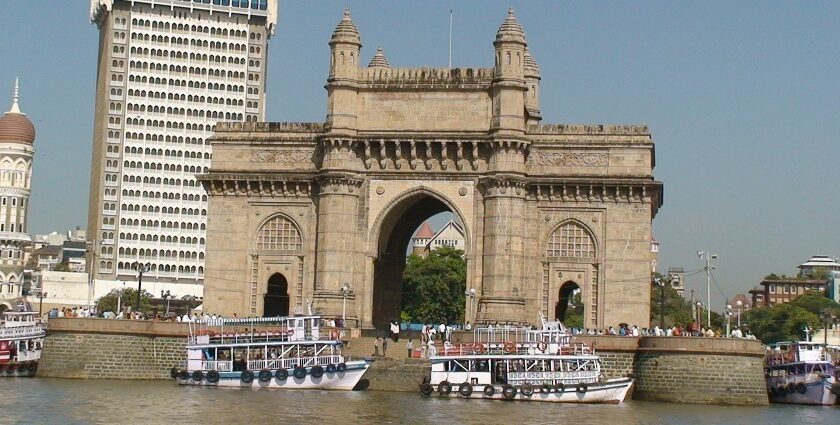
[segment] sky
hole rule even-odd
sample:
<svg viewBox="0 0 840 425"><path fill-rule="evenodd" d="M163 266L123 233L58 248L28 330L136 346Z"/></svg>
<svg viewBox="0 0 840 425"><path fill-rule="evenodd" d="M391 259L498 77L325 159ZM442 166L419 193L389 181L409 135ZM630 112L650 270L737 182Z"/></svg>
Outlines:
<svg viewBox="0 0 840 425"><path fill-rule="evenodd" d="M656 145L655 179L664 182L664 203L654 221L655 236L661 245L660 270L676 265L689 271L703 268L697 250L717 253L713 308L720 310L723 298L756 286L769 272L795 274L796 266L815 254L840 256L838 145L840 141L840 25L840 2L670 1L368 1L348 2L364 45L362 56L367 61L380 43L393 67L447 66L449 11L454 10L452 66L489 67L493 61L492 40L510 5L514 7L542 73L541 91L543 123L648 124ZM36 155L29 230L35 234L86 226L98 38L96 26L89 23L89 1L5 1L0 16L0 109L9 109L15 76L21 78L21 108L37 126ZM326 111L325 85L328 63L328 40L348 1L281 1L277 33L269 42L267 120L272 121L324 121ZM705 274L688 277L687 287L705 295Z"/></svg>

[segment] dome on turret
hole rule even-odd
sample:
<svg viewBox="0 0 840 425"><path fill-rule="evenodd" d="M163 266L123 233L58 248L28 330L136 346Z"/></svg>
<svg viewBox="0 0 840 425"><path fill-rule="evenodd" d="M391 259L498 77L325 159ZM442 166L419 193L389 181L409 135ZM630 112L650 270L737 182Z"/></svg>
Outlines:
<svg viewBox="0 0 840 425"><path fill-rule="evenodd" d="M33 144L35 137L35 129L33 124L19 108L19 85L17 80L16 80L12 106L9 111L0 117L0 142L7 142L29 144Z"/></svg>
<svg viewBox="0 0 840 425"><path fill-rule="evenodd" d="M377 49L376 54L372 58L368 66L369 67L376 67L391 68L384 54L383 50L380 45Z"/></svg>
<svg viewBox="0 0 840 425"><path fill-rule="evenodd" d="M330 44L342 42L345 43L349 43L361 45L360 35L357 28L351 18L349 9L345 9L343 16L332 34Z"/></svg>
<svg viewBox="0 0 840 425"><path fill-rule="evenodd" d="M515 15L513 8L510 8L504 21L501 25L496 35L496 42L504 41L519 42L525 44L526 41L524 32Z"/></svg>
<svg viewBox="0 0 840 425"><path fill-rule="evenodd" d="M534 58L531 54L529 49L526 45L524 56L524 70L526 76L540 77L540 70Z"/></svg>

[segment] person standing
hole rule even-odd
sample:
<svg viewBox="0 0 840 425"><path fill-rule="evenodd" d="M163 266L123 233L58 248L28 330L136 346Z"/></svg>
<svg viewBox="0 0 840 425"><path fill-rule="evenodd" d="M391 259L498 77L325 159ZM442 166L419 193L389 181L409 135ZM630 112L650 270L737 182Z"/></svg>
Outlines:
<svg viewBox="0 0 840 425"><path fill-rule="evenodd" d="M400 329L399 322L395 321L392 321L390 326L391 336L391 337L394 343L398 342L399 338Z"/></svg>
<svg viewBox="0 0 840 425"><path fill-rule="evenodd" d="M444 340L446 335L446 326L443 322L439 325L438 329L438 333L441 340Z"/></svg>
<svg viewBox="0 0 840 425"><path fill-rule="evenodd" d="M382 355L383 357L387 357L386 351L387 349L387 338L383 338L381 339L382 343Z"/></svg>
<svg viewBox="0 0 840 425"><path fill-rule="evenodd" d="M381 343L381 340L379 336L378 335L375 339L374 344L374 352L373 356L375 357L379 357L380 356L379 352L380 352L379 348Z"/></svg>
<svg viewBox="0 0 840 425"><path fill-rule="evenodd" d="M407 354L407 358L412 358L412 354L414 346L413 347L413 342L411 338L409 338L406 344Z"/></svg>

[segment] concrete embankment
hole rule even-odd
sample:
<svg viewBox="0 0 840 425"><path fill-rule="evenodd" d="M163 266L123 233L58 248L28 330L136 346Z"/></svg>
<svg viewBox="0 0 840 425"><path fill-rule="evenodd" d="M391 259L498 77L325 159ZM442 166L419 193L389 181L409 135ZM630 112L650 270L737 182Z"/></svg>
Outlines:
<svg viewBox="0 0 840 425"><path fill-rule="evenodd" d="M765 405L768 401L763 377L763 349L759 341L738 339L717 339L705 338L582 336L574 339L594 347L602 359L604 374L609 377L636 376L634 399L699 404ZM38 372L39 377L103 379L169 379L170 367L185 363L185 339L188 325L179 323L94 319L51 319ZM369 390L396 391L417 391L419 381L429 370L428 362L416 359L405 359L404 342L388 348L391 358L377 358L366 377L370 382ZM372 338L352 340L347 354L356 356L367 355L372 349ZM469 341L468 335L460 335L461 341Z"/></svg>

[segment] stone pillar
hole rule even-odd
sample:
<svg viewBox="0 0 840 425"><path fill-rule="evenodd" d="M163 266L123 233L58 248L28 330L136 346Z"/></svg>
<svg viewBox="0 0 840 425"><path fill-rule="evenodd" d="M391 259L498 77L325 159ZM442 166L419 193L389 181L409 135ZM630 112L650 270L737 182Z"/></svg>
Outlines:
<svg viewBox="0 0 840 425"><path fill-rule="evenodd" d="M313 297L313 306L319 314L331 317L341 317L344 298L341 288L344 283L350 284L351 292L347 294L346 305L346 315L349 324L356 325L357 320L354 289L358 288L354 278L354 268L364 266L360 248L357 244L359 239L357 225L359 198L359 190L362 183L361 179L350 173L333 172L324 174L320 179L320 187L318 199L318 222L316 246L315 290Z"/></svg>
<svg viewBox="0 0 840 425"><path fill-rule="evenodd" d="M520 175L493 176L482 181L485 207L483 246L483 280L476 318L476 323L511 322L522 322L526 320L523 279L525 244L525 198L526 192L525 181Z"/></svg>

